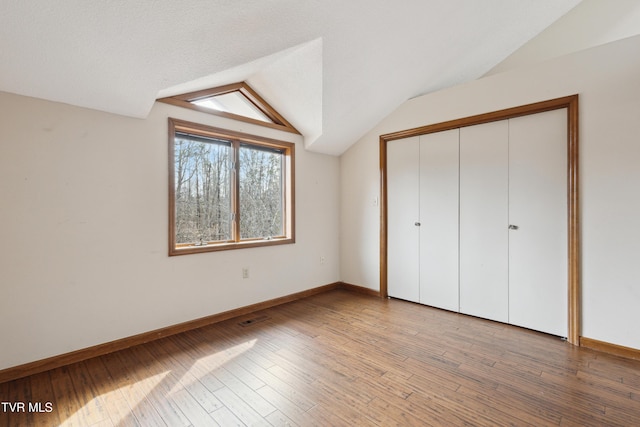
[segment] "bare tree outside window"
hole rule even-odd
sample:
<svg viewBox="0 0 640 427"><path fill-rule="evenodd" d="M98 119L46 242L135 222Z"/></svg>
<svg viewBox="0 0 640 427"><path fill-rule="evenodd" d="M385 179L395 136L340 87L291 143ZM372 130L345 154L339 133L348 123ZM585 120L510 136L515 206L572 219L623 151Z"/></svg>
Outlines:
<svg viewBox="0 0 640 427"><path fill-rule="evenodd" d="M214 241L227 241L231 239L231 142L192 136L177 133L175 141L175 167L176 229L176 242L180 244L186 243L203 244Z"/></svg>
<svg viewBox="0 0 640 427"><path fill-rule="evenodd" d="M283 235L283 215L282 156L281 151L277 150L241 145L239 153L240 197L240 228L241 238L270 238Z"/></svg>

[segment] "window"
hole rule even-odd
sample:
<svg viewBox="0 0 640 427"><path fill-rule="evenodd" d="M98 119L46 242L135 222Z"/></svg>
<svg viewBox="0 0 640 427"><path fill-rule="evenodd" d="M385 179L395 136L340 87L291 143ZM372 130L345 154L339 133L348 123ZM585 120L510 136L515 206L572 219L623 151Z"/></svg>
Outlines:
<svg viewBox="0 0 640 427"><path fill-rule="evenodd" d="M241 82L227 85L158 99L158 101L211 114L272 128L293 133L300 134L293 126L245 82Z"/></svg>
<svg viewBox="0 0 640 427"><path fill-rule="evenodd" d="M169 255L176 255L259 246L294 243L294 144L177 120L169 118Z"/></svg>

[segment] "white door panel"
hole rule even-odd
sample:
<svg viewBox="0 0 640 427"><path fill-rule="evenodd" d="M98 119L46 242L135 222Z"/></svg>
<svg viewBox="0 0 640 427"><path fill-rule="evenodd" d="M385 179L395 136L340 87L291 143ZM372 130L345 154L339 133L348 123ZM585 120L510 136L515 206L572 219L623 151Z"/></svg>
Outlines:
<svg viewBox="0 0 640 427"><path fill-rule="evenodd" d="M419 228L415 224L419 219L419 136L405 139L387 142L387 227L387 291L390 296L419 303Z"/></svg>
<svg viewBox="0 0 640 427"><path fill-rule="evenodd" d="M490 123L460 128L460 303L460 312L497 321L508 322L508 146L508 121L499 121Z"/></svg>
<svg viewBox="0 0 640 427"><path fill-rule="evenodd" d="M459 129L445 131L420 136L420 299L421 303L453 311L458 311L458 209L459 138Z"/></svg>
<svg viewBox="0 0 640 427"><path fill-rule="evenodd" d="M540 331L566 337L568 320L567 305L567 136L566 108L533 115L510 119L509 178L509 223L519 228L509 230L509 293L510 323Z"/></svg>

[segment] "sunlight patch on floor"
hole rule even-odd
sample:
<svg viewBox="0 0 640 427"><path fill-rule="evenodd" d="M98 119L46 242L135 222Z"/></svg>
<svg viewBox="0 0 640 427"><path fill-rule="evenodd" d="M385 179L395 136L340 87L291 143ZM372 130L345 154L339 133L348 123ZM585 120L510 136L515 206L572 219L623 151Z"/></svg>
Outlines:
<svg viewBox="0 0 640 427"><path fill-rule="evenodd" d="M138 406L151 392L155 388L166 378L170 371L166 371L153 376L147 377L141 380L129 383L94 398L71 416L62 422L60 426L75 426L84 425L87 419L110 419L113 425L118 425L127 418L132 416L130 408ZM119 408L117 413L111 410L113 408ZM105 415L103 417L99 416L101 412ZM122 397L126 395L126 400Z"/></svg>
<svg viewBox="0 0 640 427"><path fill-rule="evenodd" d="M185 374L181 379L180 383L174 385L170 391L171 394L185 387L187 387L203 376L213 372L238 356L251 349L258 340L254 339L228 348L208 356L203 357L197 360Z"/></svg>

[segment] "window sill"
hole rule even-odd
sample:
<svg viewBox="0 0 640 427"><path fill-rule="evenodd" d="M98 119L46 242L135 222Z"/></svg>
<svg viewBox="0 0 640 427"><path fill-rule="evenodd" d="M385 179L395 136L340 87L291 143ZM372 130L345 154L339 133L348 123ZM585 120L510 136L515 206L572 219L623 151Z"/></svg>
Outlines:
<svg viewBox="0 0 640 427"><path fill-rule="evenodd" d="M296 243L294 238L274 238L272 239L243 241L239 242L211 244L198 246L194 245L170 248L169 252L169 256L175 256L191 254L221 251L249 248L290 244Z"/></svg>

